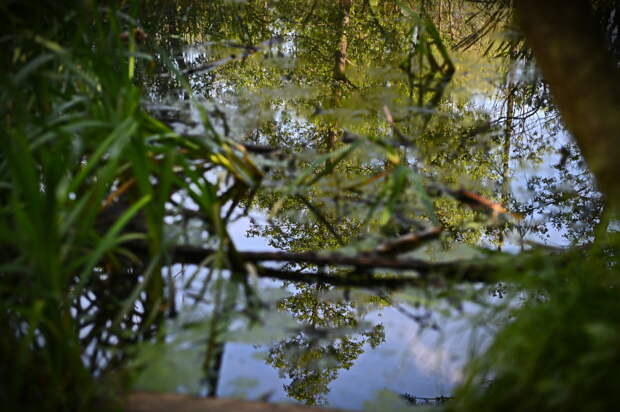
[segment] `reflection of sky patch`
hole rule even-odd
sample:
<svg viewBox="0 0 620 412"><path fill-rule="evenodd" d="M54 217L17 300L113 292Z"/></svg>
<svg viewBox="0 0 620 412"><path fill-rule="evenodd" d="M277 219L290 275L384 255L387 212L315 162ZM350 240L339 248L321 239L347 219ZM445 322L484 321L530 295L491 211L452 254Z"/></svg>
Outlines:
<svg viewBox="0 0 620 412"><path fill-rule="evenodd" d="M375 324L382 323L385 327L386 341L373 350L367 343L363 352L350 369L339 370L338 378L329 385L330 391L327 395L328 406L352 409L361 408L365 402L374 399L376 392L386 389L396 393L408 393L417 396L433 397L450 395L452 389L461 378L461 368L464 362L471 336L467 333L464 320L442 320L443 339L438 332L428 330L420 334L416 324L392 308L386 308L371 313L365 318ZM255 347L251 344L235 343L228 343L225 352L218 396L231 396L240 392L237 383L252 379L259 382L251 387L242 384L244 396L250 399L256 399L267 394L272 402L293 402L282 389L290 381L279 376L277 370L265 364L263 358L264 348Z"/></svg>

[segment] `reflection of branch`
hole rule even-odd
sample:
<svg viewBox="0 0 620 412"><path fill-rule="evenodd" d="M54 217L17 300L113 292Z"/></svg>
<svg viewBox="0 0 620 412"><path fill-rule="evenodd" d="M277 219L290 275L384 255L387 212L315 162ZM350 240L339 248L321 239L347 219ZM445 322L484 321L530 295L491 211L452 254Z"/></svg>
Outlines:
<svg viewBox="0 0 620 412"><path fill-rule="evenodd" d="M346 276L330 274L321 271L311 273L259 267L257 271L259 276L270 277L284 280L300 282L323 283L345 286L360 286L364 287L377 286L391 288L397 288L407 285L424 283L434 280L440 280L432 275L444 276L456 281L479 282L492 281L489 273L493 273L493 264L477 260L453 262L430 262L418 259L399 259L392 257L362 254L352 256L334 252L322 253L309 252L299 253L276 251L268 251L262 252L248 251L237 253L238 257L248 263L273 262L286 262L298 264L308 264L355 267L359 271L374 269L410 270L418 272L418 277L403 276L383 277L375 276L365 273L359 276L352 275ZM171 263L201 264L208 256L215 254L216 250L186 245L173 247L169 250ZM143 256L148 253L147 245L138 241L126 244L129 249L135 253Z"/></svg>
<svg viewBox="0 0 620 412"><path fill-rule="evenodd" d="M518 219L522 217L520 216L509 212L501 203L493 201L473 192L468 191L464 189L454 190L447 189L447 192L454 198L474 210L478 210L490 215L495 219L499 216L506 216L508 215Z"/></svg>
<svg viewBox="0 0 620 412"><path fill-rule="evenodd" d="M308 263L320 265L352 266L358 269L373 269L412 270L418 272L422 278L432 274L445 275L461 280L472 281L484 281L489 279L484 273L484 269L491 265L481 262L449 262L437 263L416 259L398 259L390 257L371 255L357 255L351 256L333 252L324 254L312 252L299 253L281 252L240 252L241 256L249 262L273 261L297 263ZM350 281L351 277L346 277L345 281Z"/></svg>
<svg viewBox="0 0 620 412"><path fill-rule="evenodd" d="M391 258L360 256L345 256L337 254L318 255L312 252L306 253L268 252L242 252L241 256L249 261L257 262L270 260L297 263L305 263L346 266L355 266L357 270L384 268L399 270L415 270L419 276L377 276L366 273L351 272L344 276L327 273L323 271L309 272L301 272L262 267L257 267L257 274L262 277L266 277L294 282L311 283L320 283L335 286L360 287L379 287L389 289L397 289L407 286L418 286L426 284L442 284L442 275L455 281L476 282L490 281L491 277L486 274L491 272L489 264L485 265L481 262L469 263L462 262L446 263L434 263L413 259L405 259L399 260Z"/></svg>
<svg viewBox="0 0 620 412"><path fill-rule="evenodd" d="M297 195L298 198L317 218L326 228L334 237L338 242L340 246L344 246L344 242L342 238L331 224L315 206L311 202L301 195Z"/></svg>
<svg viewBox="0 0 620 412"><path fill-rule="evenodd" d="M249 45L242 48L242 52L238 54L231 54L228 56L219 60L191 68L181 71L181 74L188 75L212 70L230 62L243 60L253 54L282 41L281 37L274 37L256 45ZM164 77L169 77L167 73L161 76Z"/></svg>
<svg viewBox="0 0 620 412"><path fill-rule="evenodd" d="M393 131L397 137L400 143L405 146L409 146L412 145L411 139L404 135L396 125L390 110L387 105L383 105L383 110L387 121L390 125Z"/></svg>
<svg viewBox="0 0 620 412"><path fill-rule="evenodd" d="M408 286L416 286L422 283L427 283L429 281L414 277L406 277L402 276L396 277L358 276L342 276L330 274L321 271L315 272L300 272L269 268L263 267L259 267L257 273L260 277L264 277L297 283L322 284L334 286L371 288L378 287L388 289L399 289Z"/></svg>
<svg viewBox="0 0 620 412"><path fill-rule="evenodd" d="M419 247L425 242L435 239L441 234L442 230L440 227L433 227L421 232L409 233L395 239L389 240L381 244L375 249L375 253L382 255L391 255L393 256L405 252L411 251Z"/></svg>
<svg viewBox="0 0 620 412"><path fill-rule="evenodd" d="M334 252L323 253L311 252L299 252L301 253L276 251L256 252L240 252L240 254L245 260L253 262L270 261L301 263L308 263L322 265L330 265L353 266L360 268L378 268L402 270L414 270L426 273L437 272L454 272L456 268L462 266L451 263L435 263L417 259L398 259L391 257L371 255L354 255L352 256ZM175 254L180 252L183 254L189 250L185 249L176 249ZM204 259L204 255L198 260L197 261ZM192 249L192 253L197 252Z"/></svg>
<svg viewBox="0 0 620 412"><path fill-rule="evenodd" d="M440 396L438 397L425 397L415 396L408 393L401 393L400 396L402 398L412 405L433 405L437 406L449 400L453 399L453 397Z"/></svg>

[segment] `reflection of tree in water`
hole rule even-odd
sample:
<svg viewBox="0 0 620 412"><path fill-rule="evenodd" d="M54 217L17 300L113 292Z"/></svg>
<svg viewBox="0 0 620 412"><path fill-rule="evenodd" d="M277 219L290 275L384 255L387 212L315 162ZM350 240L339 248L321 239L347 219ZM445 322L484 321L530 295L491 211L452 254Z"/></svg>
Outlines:
<svg viewBox="0 0 620 412"><path fill-rule="evenodd" d="M281 376L292 380L283 387L289 396L310 405L325 403L325 396L329 391L328 385L337 378L339 370L350 368L354 362L363 352L363 346L368 343L373 349L384 341L385 337L383 325L379 324L369 328L362 325L354 304L334 297L327 286L317 285L300 287L295 295L281 301L278 308L290 312L303 325L295 335L280 342L270 348L267 358L268 363L279 369Z"/></svg>
<svg viewBox="0 0 620 412"><path fill-rule="evenodd" d="M208 73L190 75L193 93L215 97L215 114L226 102L226 89L236 88L238 111L254 115L256 103L269 114L267 121L258 121L244 138L283 148L282 153L306 152L306 156L283 156L284 170L272 163L265 179L270 181L252 200L263 210L272 210L276 203L282 203L269 228L252 227L252 233L269 238L272 245L288 251L310 251L350 247L358 249L381 240L424 228L432 219L428 209L433 209L443 229L442 248L457 242L479 243L486 233L493 235L506 228L487 228L480 217L449 199L433 197L428 208L410 176L404 177L403 170L414 169L425 183L438 181L446 185L466 185L488 197L498 199L527 218L513 226L522 234L546 234L550 224L565 230L568 238L581 239L592 234L592 223L597 221L599 208L588 171L576 165L581 159L570 142L564 147L556 176L533 176L527 181L534 198L519 202L509 191L510 171L516 159L538 160L554 149L549 126L544 136L537 137L524 125L538 109L551 107L548 91L539 80L514 83L508 80L500 88L500 107L491 114L442 92L452 75L448 64L445 75L427 84L443 64L436 50L425 55L424 48L439 44L437 39L427 38L425 45L407 40L424 25L404 18L400 7L384 4L377 7L371 2L306 2L308 11L294 2L281 0L268 9L260 2L187 2L188 12L172 6L152 10L158 16L145 19L158 34L158 44L174 57L179 70L203 63L204 58L220 58L230 51L230 38L242 45L256 44L277 34L284 34L298 64L280 66L271 61L272 51L265 52L265 59L248 59ZM282 305L309 327L271 349L269 361L293 380L286 388L292 397L311 403L319 402L340 368L349 368L367 342L380 331L363 332L353 337L333 333L333 329L358 327L356 319L346 316L348 304L322 301L321 288L301 287L299 294ZM316 184L289 190L286 182L304 170L318 154L343 148L342 132L346 129L365 136L383 136L396 141L401 133L416 137L414 146L396 144L387 151L403 163L396 167L384 159L380 150L370 154L369 148L340 162L329 159L324 164L335 168ZM455 44L454 54L463 49L490 49L483 39L469 33L476 25L465 25L454 17L461 13L427 4L427 11L448 44ZM506 8L479 6L460 4L457 8L481 13L471 21L482 27L490 15L497 26L507 25L511 17ZM179 52L182 38L193 42L213 39L212 56L203 55L195 62L184 61ZM146 75L145 82L159 97L182 89L177 80ZM278 97L256 98L265 88L278 87L284 78L286 85L313 92L309 98L290 97L280 89ZM507 80L517 58L528 59L521 42L516 46L505 40L498 47L510 60L503 69ZM384 174L386 178L346 192L342 185ZM387 126L380 109L387 102L393 112L395 124ZM411 109L416 107L429 111L421 116ZM376 214L366 221L366 212L374 208ZM96 331L108 320L97 318ZM429 58L431 68L425 66L420 56ZM528 218L543 214L539 222ZM477 39L463 43L458 39Z"/></svg>
<svg viewBox="0 0 620 412"><path fill-rule="evenodd" d="M574 168L566 167L554 177L530 176L531 199L518 199L510 193L510 180L519 161L540 162L543 155L561 149L553 146L553 131L547 119L557 117L540 76L529 76L531 55L521 39L511 31L511 10L500 3L495 4L406 2L415 9L422 5L443 37L446 46L453 46L452 55L474 53L480 60L490 53L502 60L499 77L507 78L497 90L497 105L489 112L474 107L462 98L433 96L431 90L441 89L449 77L434 83L425 83L443 63L434 49L430 70L425 71L422 55L436 45L435 39L419 37L420 24L404 18L400 6L384 3L339 1L335 2L296 2L280 0L265 8L262 2L215 2L207 4L179 3L179 7L144 12L156 14L147 20L159 34L158 41L174 55L179 55L178 47L167 43L168 35L183 36L189 43L207 39L214 41L205 57L218 58L234 50L223 45L237 38L240 44L255 44L279 34L286 36L286 57L294 56L296 65L280 65L271 61L271 51L265 53L266 59L253 59L192 77L193 93L221 99L231 87L239 91L235 104L252 118L257 104L270 116L247 132L246 138L294 151L315 148L332 151L342 146L338 139L343 128L365 135L383 135L387 133L380 106L388 102L400 130L415 137L417 156L409 149L409 160L423 177L450 185L464 184L488 197L499 200L526 218L517 224L492 229L471 223L476 215L444 199L433 199L434 207L444 229L444 247L453 240L477 243L486 235L501 246L507 228L523 236L544 236L551 224L565 231L570 240L583 235L597 218L598 212L588 172L577 176ZM318 182L322 193L312 189L305 193L308 200L315 203L333 227L345 216L365 217L359 209L367 209L377 191L369 185L367 196L337 197L342 188L337 182L380 173L381 167L368 161L377 159L348 159L335 166L332 186ZM389 226L399 226L397 220L410 222L412 217L424 215L426 211L394 205ZM311 98L288 96L286 90L277 90L277 96L259 97L260 90L280 87L283 78L290 88L311 91ZM411 109L417 105L436 115L420 134L419 116ZM279 188L271 205L286 195L275 169L268 175ZM487 36L485 30L507 31L501 36ZM401 195L402 205L416 203ZM522 80L515 81L517 70L524 74ZM536 135L532 131L543 126L547 129ZM168 89L159 84L158 92L165 94ZM550 113L537 120L543 108ZM303 204L296 204L297 209L308 208ZM418 43L409 40L418 35ZM180 69L188 63L179 62Z"/></svg>
<svg viewBox="0 0 620 412"><path fill-rule="evenodd" d="M510 179L520 161L540 162L544 154L573 150L569 141L564 148L554 147L554 126L548 126L548 118L557 118L546 87L538 75L531 75L531 53L513 29L511 11L502 3L477 4L464 2L446 5L412 1L407 3L414 8L423 6L442 36L446 46L454 46L450 54L475 53L480 60L491 54L503 60L500 69L505 80L498 90L497 103L490 114L476 108L461 99L428 97L429 90L443 87L441 83L422 85L437 67L425 73L418 55L434 45L432 38L420 44L408 40L421 26L403 17L401 7L389 3L313 2L295 2L280 0L267 7L261 2L250 1L240 4L228 1L208 3L181 2L175 7L154 8L145 19L159 35L157 41L172 54L178 56L178 35L190 42L208 39L215 42L210 49L214 59L233 49L216 44L237 38L240 44L256 44L277 34L285 34L289 54L294 55L296 64L292 66L246 61L193 77L192 88L195 93L218 98L230 87L238 89L240 110L253 115L246 105L256 108L256 92L283 84L314 92L310 98L289 97L280 89L277 100L270 97L257 100L262 110L278 112L282 119L260 122L245 137L271 143L278 147L337 149L340 129L348 128L365 135L381 135L387 132L380 111L382 103L391 105L398 128L416 137L415 144L426 164L411 160L422 176L450 185L464 184L488 197L498 199L526 218L518 224L484 230L470 223L476 216L444 199L433 200L444 229L445 238L477 243L483 234L499 235L499 246L506 228L513 228L522 236L544 236L552 226L560 228L570 240L591 236L591 228L598 220L600 202L592 191L590 173L565 161L556 176L533 175L528 180L531 198L524 200L510 194ZM378 167L358 162L341 162L334 170L334 181L379 174ZM416 104L438 115L421 133L416 115L410 111ZM333 196L307 191L307 198L329 208L344 199L325 204L323 200ZM595 10L600 21L611 19L602 6ZM160 95L170 90L160 78L155 88ZM353 198L364 207L375 199L368 196ZM499 36L487 36L489 30L507 32ZM435 50L434 66L442 64ZM521 71L523 79L515 82L516 71ZM398 218L398 207L392 207L392 216ZM331 191L338 191L342 188L335 184ZM537 120L544 109L548 114ZM536 128L543 129L540 134L533 133ZM188 63L179 61L179 69ZM409 199L402 198L404 204L411 203ZM344 207L344 214L354 214ZM275 192L283 198L287 193Z"/></svg>

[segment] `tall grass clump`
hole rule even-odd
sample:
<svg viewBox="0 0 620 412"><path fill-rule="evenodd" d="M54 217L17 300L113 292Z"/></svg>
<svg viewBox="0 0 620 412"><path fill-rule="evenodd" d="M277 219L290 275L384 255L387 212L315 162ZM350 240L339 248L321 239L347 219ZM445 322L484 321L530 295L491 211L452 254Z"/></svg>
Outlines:
<svg viewBox="0 0 620 412"><path fill-rule="evenodd" d="M0 112L2 141L0 145L0 366L0 401L3 410L82 410L91 408L96 400L114 397L106 388L123 389L95 382L115 367L115 355L104 357L100 349L151 337L166 301L162 279L163 221L165 206L174 178L173 167L182 167L177 160L177 144L168 128L149 116L141 107L141 89L134 81L135 72L149 57L139 51L136 22L129 17L132 6L119 2L123 10L106 7L116 2L77 1L6 2L0 7L5 17L1 67ZM138 258L123 246L140 239L147 245L146 258ZM143 229L135 230L138 215Z"/></svg>

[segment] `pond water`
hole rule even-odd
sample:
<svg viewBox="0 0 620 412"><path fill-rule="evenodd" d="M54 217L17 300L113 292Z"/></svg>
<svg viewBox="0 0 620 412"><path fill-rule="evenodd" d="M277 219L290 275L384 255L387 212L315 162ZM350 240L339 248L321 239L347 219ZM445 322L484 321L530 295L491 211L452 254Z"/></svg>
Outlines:
<svg viewBox="0 0 620 412"><path fill-rule="evenodd" d="M429 17L397 2L344 2L255 1L239 2L184 2L146 12L142 24L153 39L154 65L145 64L138 76L148 92L144 104L155 117L172 126L180 135L211 140L215 136L241 145L253 168L223 164L200 173L216 188L225 205L220 210L230 240L239 252L268 251L295 253L338 250L342 254L370 253L387 239L441 225L442 236L402 255L436 263L478 257L494 250L517 253L536 243L562 246L590 239L601 203L576 146L564 132L537 73L528 62L485 53L491 38L467 48L457 46L477 24L475 5L461 6L451 14L450 27L436 21L446 12L429 5ZM137 388L327 405L347 409L371 408L376 399L428 398L449 397L462 378L464 362L485 347L497 326L482 314L502 302L503 286L450 283L398 290L342 288L311 282L299 283L253 276L257 268L249 268L251 288L239 287L231 274L216 264L217 256L201 265L171 266L178 316L166 321L167 344L142 347L142 360L159 358L141 375ZM170 237L195 246L219 247L212 237L214 229L191 215L170 220ZM454 199L461 189L501 203L508 211L484 215ZM271 263L264 266L290 273L343 274L342 268L307 263ZM187 193L179 193L171 210L199 210ZM261 175L259 185L235 185L239 180L252 181L254 173ZM367 272L349 265L349 276ZM172 55L172 65L161 63Z"/></svg>
<svg viewBox="0 0 620 412"><path fill-rule="evenodd" d="M373 308L371 304L367 313L359 313L359 321L371 326L382 325L384 340L375 348L369 343L362 344L359 356L352 361L350 367L340 367L319 397L330 407L359 410L372 404L382 390L392 395L409 395L419 398L418 403L436 404L435 398L450 396L453 386L462 380L462 369L469 356L482 350L492 333L492 327L480 325L475 318L481 307L467 302L459 316L442 315L442 311L449 311L447 305L434 313L432 322L436 327L429 327L427 322L412 319L412 315L419 315L414 308L406 303L398 303L398 307L388 306ZM217 395L227 397L241 397L249 399L268 399L274 402L300 402L286 393L292 379L285 369L279 371L265 361L270 344L261 344L231 342L226 344ZM231 225L231 233L242 250L268 250L272 248L266 238L245 236L251 224L246 218ZM337 289L332 296L331 305L344 305L343 289ZM264 280L260 284L267 289L281 287L280 282ZM288 287L291 294L300 293L295 287ZM491 304L494 298L489 296L487 304ZM260 221L260 217L254 216L254 222ZM352 309L356 307L356 301L352 300ZM393 401L398 404L400 399L394 397ZM473 336L474 327L478 333Z"/></svg>
<svg viewBox="0 0 620 412"><path fill-rule="evenodd" d="M417 404L436 405L444 397L449 397L453 387L461 381L466 360L483 349L493 334L493 326L476 318L482 307L466 302L458 312L440 301L433 309L420 309L409 303L414 292L408 291L389 295L390 302L375 303L380 291L355 291L345 298L345 290L341 288L318 288L313 290L262 278L254 285L266 306L259 324L249 326L245 315L237 317L230 324L229 331L217 339L223 351L213 389L200 385L203 368L201 362L203 357L204 328L198 328L202 333L176 336L172 333L172 350L158 350L156 356L148 359L149 365L137 385L139 389L171 391L277 402L300 402L353 410L372 409L375 402L383 396L380 408L408 406L407 396L417 398ZM177 295L181 316L168 326L172 332L186 323L183 314L199 312L191 319L213 319L213 305L208 294L204 295L201 308L185 303L197 295L192 287L179 282L181 292ZM283 310L279 304L302 296L306 299L289 311ZM316 304L320 306L313 320L301 314ZM196 267L174 268L179 273L192 273ZM195 281L199 286L207 275L203 272L198 275ZM491 306L497 298L488 296L484 303ZM260 243L253 239L249 244L256 246ZM229 273L222 276L229 280Z"/></svg>
<svg viewBox="0 0 620 412"><path fill-rule="evenodd" d="M383 341L374 348L368 341L355 350L360 352L351 359L350 365L345 366L336 364L335 373L325 380L326 386L314 395L321 404L337 408L360 410L374 401L381 390L393 395L408 395L429 399L423 403L435 404L433 398L448 397L454 385L462 379L462 369L466 360L471 353L480 351L488 340L490 329L481 327L473 319L479 308L472 304L467 304L459 318L434 313L432 321L436 327L421 326L420 321L412 318L417 311L406 303L398 304L398 308L392 306L376 307L363 303L363 296L354 296L349 305L343 298L343 289L337 289L324 298L330 306L347 306L360 323L367 323L366 330L381 324ZM286 392L294 376L302 379L313 373L313 368L329 368L329 362L323 366L318 358L309 364L295 365L295 358L283 368L276 368L266 360L270 349L275 342L253 344L253 333L243 339L251 342L234 342L238 336L232 335L233 342L226 342L216 395L226 397L240 397L248 399L267 399L272 402L297 402L301 400ZM271 248L266 239L238 236L246 232L248 222L241 221L230 228L237 245L244 250L267 250ZM280 322L265 327L272 333L282 334L291 340L296 334L290 334L290 323L275 319ZM298 293L305 293L291 285L287 287L276 281L262 280L258 283L263 289L284 288L293 296ZM337 332L334 337L327 336L316 344L324 346L332 345L339 336ZM472 336L472 328L475 324L478 329L478 336ZM398 403L399 399L394 397L393 402ZM360 304L355 302L356 297L360 300ZM301 370L291 373L297 367ZM478 345L475 351L472 345Z"/></svg>

